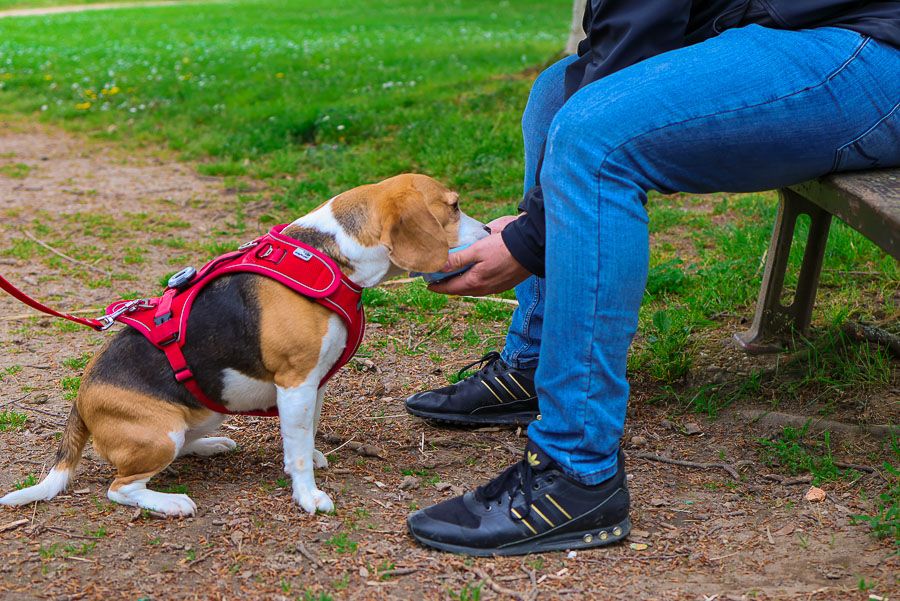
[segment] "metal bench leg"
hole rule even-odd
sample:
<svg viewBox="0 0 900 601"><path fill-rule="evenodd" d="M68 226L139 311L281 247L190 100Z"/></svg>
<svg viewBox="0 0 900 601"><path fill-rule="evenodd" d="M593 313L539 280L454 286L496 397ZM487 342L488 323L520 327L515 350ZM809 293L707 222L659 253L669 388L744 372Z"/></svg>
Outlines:
<svg viewBox="0 0 900 601"><path fill-rule="evenodd" d="M780 351L793 331L806 335L809 327L831 220L831 214L791 190L783 189L779 191L780 204L770 244L755 315L750 329L746 332L735 334L734 338L741 348L751 354ZM810 229L793 301L789 306L780 303L797 217L807 213L810 217Z"/></svg>

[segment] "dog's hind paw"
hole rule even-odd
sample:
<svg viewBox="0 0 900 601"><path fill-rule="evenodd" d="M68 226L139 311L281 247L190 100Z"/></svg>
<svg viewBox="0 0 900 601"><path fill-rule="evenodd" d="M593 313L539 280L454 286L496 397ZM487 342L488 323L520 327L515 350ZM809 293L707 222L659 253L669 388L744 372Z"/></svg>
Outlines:
<svg viewBox="0 0 900 601"><path fill-rule="evenodd" d="M319 469L324 469L329 466L329 462L326 456L320 451L317 448L313 453L313 462L314 468Z"/></svg>
<svg viewBox="0 0 900 601"><path fill-rule="evenodd" d="M183 517L195 515L197 509L196 505L192 499L185 494L165 493L154 491L141 487L132 488L125 486L116 491L110 490L107 497L113 501L124 505L135 506L152 511L175 517Z"/></svg>
<svg viewBox="0 0 900 601"><path fill-rule="evenodd" d="M183 455L211 456L233 450L237 445L232 439L225 437L208 437L195 440L185 446L181 453Z"/></svg>

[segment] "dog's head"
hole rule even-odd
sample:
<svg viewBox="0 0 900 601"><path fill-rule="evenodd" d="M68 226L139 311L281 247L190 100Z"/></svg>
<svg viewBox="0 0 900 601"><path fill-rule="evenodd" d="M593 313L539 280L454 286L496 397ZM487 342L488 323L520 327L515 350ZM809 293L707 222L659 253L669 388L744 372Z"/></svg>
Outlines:
<svg viewBox="0 0 900 601"><path fill-rule="evenodd" d="M332 214L347 232L356 231L359 240L367 239L386 248L392 264L401 271L433 272L442 268L446 262L451 248L472 243L489 235L484 225L463 213L459 206L459 195L428 176L417 174L402 174L378 183L355 188L335 198L332 203Z"/></svg>

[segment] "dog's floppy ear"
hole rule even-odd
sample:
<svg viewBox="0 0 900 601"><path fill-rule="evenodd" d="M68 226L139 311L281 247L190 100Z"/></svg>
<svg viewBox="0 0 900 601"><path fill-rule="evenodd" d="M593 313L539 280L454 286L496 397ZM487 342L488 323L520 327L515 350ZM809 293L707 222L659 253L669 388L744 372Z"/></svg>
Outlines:
<svg viewBox="0 0 900 601"><path fill-rule="evenodd" d="M416 191L402 194L391 199L389 206L385 212L380 241L388 250L392 262L406 271L433 272L442 268L449 257L449 245L445 231L438 220L429 209L422 194Z"/></svg>

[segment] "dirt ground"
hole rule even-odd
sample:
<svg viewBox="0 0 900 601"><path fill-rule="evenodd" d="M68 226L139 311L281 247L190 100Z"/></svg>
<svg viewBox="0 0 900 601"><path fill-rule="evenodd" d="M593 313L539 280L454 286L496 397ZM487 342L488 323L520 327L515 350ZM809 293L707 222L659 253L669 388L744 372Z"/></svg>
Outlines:
<svg viewBox="0 0 900 601"><path fill-rule="evenodd" d="M156 488L186 487L200 511L190 519L159 519L105 500L112 470L88 448L71 491L51 502L0 511L0 589L3 599L612 599L708 600L771 599L818 600L900 598L900 561L890 542L873 539L865 525L853 525L849 516L872 509L860 492L879 490L879 471L824 486L828 498L816 504L803 499L810 484L771 480L772 469L759 462L757 438L769 433L765 421L752 422L736 409L711 422L649 401L657 392L636 374L624 445L628 458L634 530L627 543L605 549L514 558L472 560L419 548L404 532L407 513L479 484L519 458L524 442L521 431L489 428L478 431L440 429L405 414L401 400L416 390L446 383L446 375L473 358L434 340L424 355L390 352L427 336L425 326L410 319L392 327L369 327L367 344L388 341L388 351L345 368L330 387L317 447L325 451L339 447L330 468L317 472L317 481L335 499L337 514L308 517L293 505L283 476L277 420L264 418L231 418L223 428L240 446L228 456L181 459L154 481ZM101 307L127 289L156 293L161 276L179 268L185 245L213 239L233 216L237 194L222 181L197 175L188 165L104 146L39 126L0 121L0 163L28 165L14 177L0 176L3 244L0 273L65 310ZM66 327L48 317L31 318L27 307L0 295L0 409L27 413L24 429L0 432L0 492L48 469L69 404L61 383L81 372L63 362L95 349L105 335ZM863 434L835 434L834 455L845 462L880 466L882 442ZM52 254L25 234L48 243L55 236L94 247L98 260L75 263ZM132 246L153 248L128 269L134 281L114 279L110 287L91 284L107 270L120 273ZM658 462L650 455L726 465L739 471L739 481L718 466L701 469ZM898 396L896 390L870 402L880 415L897 415ZM741 366L754 361L720 346L715 364ZM452 300L448 314L461 329L470 304ZM178 244L150 244L151 238L170 237L177 226ZM364 443L376 456L363 456L345 441ZM84 216L111 216L118 232L108 232L108 221ZM501 340L502 323L484 326ZM270 207L247 208L249 221ZM435 367L428 353L443 355L442 367ZM802 412L787 399L779 410ZM829 419L853 421L853 414L837 414Z"/></svg>

